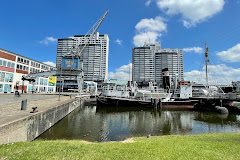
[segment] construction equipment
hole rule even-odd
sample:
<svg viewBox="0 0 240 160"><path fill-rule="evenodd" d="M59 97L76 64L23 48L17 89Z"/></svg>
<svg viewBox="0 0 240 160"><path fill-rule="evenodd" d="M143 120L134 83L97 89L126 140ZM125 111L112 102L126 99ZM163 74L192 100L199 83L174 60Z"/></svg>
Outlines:
<svg viewBox="0 0 240 160"><path fill-rule="evenodd" d="M82 53L84 49L89 43L93 37L94 36L99 36L96 34L98 29L106 16L108 14L109 10L107 10L98 20L86 34L85 34L84 39L84 41L85 39L84 44L80 43L77 44L72 46L71 49L71 51L66 55L63 57L74 56L74 58L76 58L80 59Z"/></svg>
<svg viewBox="0 0 240 160"><path fill-rule="evenodd" d="M86 34L84 37L84 43L78 43L69 48L70 51L64 55L63 55L62 59L62 63L61 68L58 68L58 70L52 71L43 72L30 74L28 76L32 78L35 77L43 77L56 76L60 77L61 80L62 76L76 76L78 87L78 93L82 95L83 81L84 74L83 69L83 63L81 62L80 61L81 56L84 49L90 42L94 35L97 36L97 31L103 21L109 10L107 10L98 20L93 26ZM60 88L59 91L60 93Z"/></svg>
<svg viewBox="0 0 240 160"><path fill-rule="evenodd" d="M84 38L84 43L80 43L73 45L68 53L62 57L62 62L61 69L62 71L66 71L81 70L80 74L78 76L77 74L78 92L81 93L82 93L83 81L84 74L83 69L83 62L80 61L81 56L84 49L90 42L94 35L97 36L97 31L103 21L109 10L107 10L93 26L85 35Z"/></svg>

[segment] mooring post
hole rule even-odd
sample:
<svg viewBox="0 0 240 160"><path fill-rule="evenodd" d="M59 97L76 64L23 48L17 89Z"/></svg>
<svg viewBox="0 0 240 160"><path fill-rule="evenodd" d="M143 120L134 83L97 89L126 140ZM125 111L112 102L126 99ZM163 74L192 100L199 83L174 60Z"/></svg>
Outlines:
<svg viewBox="0 0 240 160"><path fill-rule="evenodd" d="M22 101L21 106L21 110L26 110L27 106L27 99L23 100Z"/></svg>
<svg viewBox="0 0 240 160"><path fill-rule="evenodd" d="M162 102L160 98L158 104L160 109L162 109Z"/></svg>

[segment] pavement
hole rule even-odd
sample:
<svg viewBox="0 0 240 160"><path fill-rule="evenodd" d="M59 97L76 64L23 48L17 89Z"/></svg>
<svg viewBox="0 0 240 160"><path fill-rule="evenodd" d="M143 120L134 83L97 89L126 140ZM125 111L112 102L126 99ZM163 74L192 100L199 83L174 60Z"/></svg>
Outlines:
<svg viewBox="0 0 240 160"><path fill-rule="evenodd" d="M41 94L37 93L35 94L23 94L19 97L15 97L14 94L0 94L0 126L2 126L22 118L24 118L37 113L29 113L32 111L32 107L37 107L38 112L44 111L57 106L61 104L63 104L74 99L73 95L71 99L70 96L60 96L60 102L59 100L59 96L60 95L48 93L50 94ZM21 104L23 99L27 99L27 109L25 110L21 110Z"/></svg>

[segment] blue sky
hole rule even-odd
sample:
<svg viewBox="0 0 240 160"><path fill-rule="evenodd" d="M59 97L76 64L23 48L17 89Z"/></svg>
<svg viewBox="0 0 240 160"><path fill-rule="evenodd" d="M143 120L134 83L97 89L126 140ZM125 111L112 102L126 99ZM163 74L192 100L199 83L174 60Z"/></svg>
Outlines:
<svg viewBox="0 0 240 160"><path fill-rule="evenodd" d="M109 34L110 41L109 54L109 78L121 78L126 79L128 76L128 62L132 55L132 47L142 45L143 41L157 42L161 42L163 48L174 48L184 49L184 72L186 80L192 80L204 83L203 68L204 67L203 60L204 44L207 40L210 52L210 78L212 82L226 84L232 81L240 80L240 23L239 19L240 13L240 0L174 0L123 0L119 1L109 0L50 0L43 0L39 1L35 0L9 0L0 2L0 48L5 49L42 62L48 61L52 62L56 62L57 39L86 33L104 12L109 8L109 12L99 29L100 34Z"/></svg>

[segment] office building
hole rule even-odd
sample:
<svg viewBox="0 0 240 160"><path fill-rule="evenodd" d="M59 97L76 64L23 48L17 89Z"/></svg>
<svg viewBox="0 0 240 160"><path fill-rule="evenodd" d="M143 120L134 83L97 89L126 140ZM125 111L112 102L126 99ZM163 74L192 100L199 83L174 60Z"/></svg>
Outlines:
<svg viewBox="0 0 240 160"><path fill-rule="evenodd" d="M0 93L10 93L16 91L14 90L19 90L19 91L23 90L25 93L34 91L35 92L55 92L56 88L56 82L55 77L51 77L47 78L45 77L37 78L35 79L34 88L33 87L33 82L24 81L23 85L22 76L25 75L32 73L35 73L52 70L56 69L55 67L48 65L32 59L23 56L3 49L0 49Z"/></svg>
<svg viewBox="0 0 240 160"><path fill-rule="evenodd" d="M83 46L87 42L88 42L81 55L81 59L79 59L83 62L84 80L85 81L103 81L107 79L108 70L108 66L109 44L109 39L107 34L101 35L98 34L100 33L96 33L96 35L90 40L89 36L79 35L75 35L77 36L62 39L58 39L57 55L56 64L57 68L61 69L61 61L63 56L71 56L70 53L72 46L79 44ZM63 78L67 81L69 80L69 77L67 77Z"/></svg>
<svg viewBox="0 0 240 160"><path fill-rule="evenodd" d="M174 77L177 73L179 80L183 80L183 51L180 49L161 49L161 44L159 43L153 44L149 44L145 43L143 47L134 47L132 53L133 73L133 81L146 83L144 82L157 82L160 86L162 83L162 71L163 69L168 68L170 76Z"/></svg>

